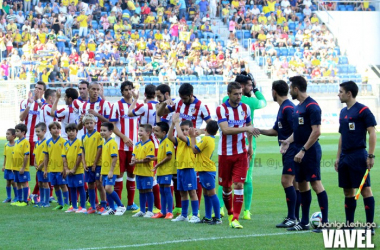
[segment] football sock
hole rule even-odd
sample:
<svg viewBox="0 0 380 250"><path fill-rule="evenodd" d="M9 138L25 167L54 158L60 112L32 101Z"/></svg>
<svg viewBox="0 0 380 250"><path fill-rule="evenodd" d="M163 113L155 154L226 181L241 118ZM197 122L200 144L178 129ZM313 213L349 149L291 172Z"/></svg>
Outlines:
<svg viewBox="0 0 380 250"><path fill-rule="evenodd" d="M21 202L23 201L23 189L21 188L17 190L17 193L18 201Z"/></svg>
<svg viewBox="0 0 380 250"><path fill-rule="evenodd" d="M55 192L57 199L59 205L63 206L63 205L62 190L60 189L56 190Z"/></svg>
<svg viewBox="0 0 380 250"><path fill-rule="evenodd" d="M93 209L96 209L95 200L96 192L95 194L95 189L88 189L89 199L91 206Z"/></svg>
<svg viewBox="0 0 380 250"><path fill-rule="evenodd" d="M16 199L18 195L17 191L17 187L13 187L14 195L14 196Z"/></svg>
<svg viewBox="0 0 380 250"><path fill-rule="evenodd" d="M119 197L118 196L118 195L114 190L110 195L118 207L122 207L123 205Z"/></svg>
<svg viewBox="0 0 380 250"><path fill-rule="evenodd" d="M49 205L50 193L50 188L44 188L45 198L44 204L47 205Z"/></svg>
<svg viewBox="0 0 380 250"><path fill-rule="evenodd" d="M97 188L95 185L95 203L96 205L99 204L98 195Z"/></svg>
<svg viewBox="0 0 380 250"><path fill-rule="evenodd" d="M299 190L296 190L297 200L296 198L295 212L295 216L298 221L300 221L299 219L299 215L301 200L301 195Z"/></svg>
<svg viewBox="0 0 380 250"><path fill-rule="evenodd" d="M167 211L166 204L167 206L166 202L167 204L166 199L166 195L164 187L159 186L161 187L158 189L160 189L161 201L161 214L165 215Z"/></svg>
<svg viewBox="0 0 380 250"><path fill-rule="evenodd" d="M64 193L63 191L64 204L66 205L67 204L68 206L69 202L69 193L70 192L66 191Z"/></svg>
<svg viewBox="0 0 380 250"><path fill-rule="evenodd" d="M310 206L312 199L311 190L309 190L305 192L300 192L301 197L301 201L302 215L301 224L305 225L309 224L309 214Z"/></svg>
<svg viewBox="0 0 380 250"><path fill-rule="evenodd" d="M86 192L84 186L76 188L79 190L80 200L80 205L82 208L86 208Z"/></svg>
<svg viewBox="0 0 380 250"><path fill-rule="evenodd" d="M244 210L248 210L248 212L251 208L253 192L253 187L252 182L245 182L244 185Z"/></svg>
<svg viewBox="0 0 380 250"><path fill-rule="evenodd" d="M204 195L205 211L205 218L210 219L211 219L212 215L212 206L211 197L207 196L208 195Z"/></svg>
<svg viewBox="0 0 380 250"><path fill-rule="evenodd" d="M220 203L217 195L215 194L212 196L208 198L210 199L214 210L215 218L220 219Z"/></svg>
<svg viewBox="0 0 380 250"><path fill-rule="evenodd" d="M297 197L294 186L290 186L290 187L285 188L286 199L287 203L288 213L287 217L293 220L295 220L296 219L295 214L295 209L297 198Z"/></svg>
<svg viewBox="0 0 380 250"><path fill-rule="evenodd" d="M39 190L40 192L38 182L38 178L37 173L35 177L36 177L36 183L33 190L32 194L36 195L40 194Z"/></svg>
<svg viewBox="0 0 380 250"><path fill-rule="evenodd" d="M146 192L148 207L148 211L151 212L153 211L154 199L154 197L153 192L148 192L147 194Z"/></svg>
<svg viewBox="0 0 380 250"><path fill-rule="evenodd" d="M154 181L154 185L155 183L156 185L153 186L154 204L157 207L155 208L161 209L160 194L160 188L158 184L156 184L156 181Z"/></svg>
<svg viewBox="0 0 380 250"><path fill-rule="evenodd" d="M25 187L22 189L23 193L23 200L24 202L28 202L28 200L29 188L27 187Z"/></svg>
<svg viewBox="0 0 380 250"><path fill-rule="evenodd" d="M317 193L318 202L321 210L322 216L322 223L327 223L328 221L328 197L326 192L325 190L318 194Z"/></svg>
<svg viewBox="0 0 380 250"><path fill-rule="evenodd" d="M113 210L115 210L115 207L113 197L112 198L111 194L106 193L107 200L110 208Z"/></svg>
<svg viewBox="0 0 380 250"><path fill-rule="evenodd" d="M78 209L77 202L77 188L73 187L75 188L70 188L71 203L73 208L76 209Z"/></svg>
<svg viewBox="0 0 380 250"><path fill-rule="evenodd" d="M199 176L197 176L197 189L196 191L198 199L198 208L200 207L202 195L202 185L201 185Z"/></svg>
<svg viewBox="0 0 380 250"><path fill-rule="evenodd" d="M244 191L243 189L239 190L235 189L234 191L233 202L233 217L232 221L234 220L238 220L239 218L240 213L243 205L244 197Z"/></svg>
<svg viewBox="0 0 380 250"><path fill-rule="evenodd" d="M373 223L374 219L375 203L374 197L372 196L363 199L365 207L365 211L367 223Z"/></svg>
<svg viewBox="0 0 380 250"><path fill-rule="evenodd" d="M45 195L44 188L40 187L39 190L40 196L40 200L39 204L41 205L44 204L45 200Z"/></svg>
<svg viewBox="0 0 380 250"><path fill-rule="evenodd" d="M229 215L233 214L233 210L232 203L233 199L232 198L232 191L228 192L230 193L225 193L223 190L223 199L225 206L227 210L228 215Z"/></svg>
<svg viewBox="0 0 380 250"><path fill-rule="evenodd" d="M11 197L11 187L9 186L10 187L6 187L7 199L10 199Z"/></svg>
<svg viewBox="0 0 380 250"><path fill-rule="evenodd" d="M196 201L191 201L192 212L193 216L198 216L199 204L198 200L194 200Z"/></svg>
<svg viewBox="0 0 380 250"><path fill-rule="evenodd" d="M173 211L173 198L171 190L171 187L165 187L164 189L166 202L167 204L167 212L172 213Z"/></svg>
<svg viewBox="0 0 380 250"><path fill-rule="evenodd" d="M223 194L223 190L222 186L218 186L218 193L217 195L220 203L220 207L224 207L225 203L224 205Z"/></svg>
<svg viewBox="0 0 380 250"><path fill-rule="evenodd" d="M122 197L123 183L123 179L121 178L117 178L115 182L114 189L114 190L118 195L121 200ZM128 187L127 185L127 189L128 191Z"/></svg>
<svg viewBox="0 0 380 250"><path fill-rule="evenodd" d="M180 208L181 208L182 204L180 192L177 188L177 177L175 177L177 176L173 177L173 182L174 192L175 200L176 204L175 207Z"/></svg>
<svg viewBox="0 0 380 250"><path fill-rule="evenodd" d="M185 217L189 216L188 215L189 200L182 200L181 202L182 210L181 215Z"/></svg>
<svg viewBox="0 0 380 250"><path fill-rule="evenodd" d="M50 190L49 198L50 197L54 196L53 195L54 186L52 186L50 182L48 182Z"/></svg>
<svg viewBox="0 0 380 250"><path fill-rule="evenodd" d="M146 193L143 193L139 192L140 209L141 212L145 213L146 211L146 200L147 198Z"/></svg>
<svg viewBox="0 0 380 250"><path fill-rule="evenodd" d="M106 209L107 203L107 201L101 201L101 208L102 206L105 210Z"/></svg>
<svg viewBox="0 0 380 250"><path fill-rule="evenodd" d="M135 178L131 178L127 177L126 188L127 188L127 192L128 206L133 205L134 201L135 191L135 186L136 186L135 182Z"/></svg>
<svg viewBox="0 0 380 250"><path fill-rule="evenodd" d="M345 200L345 206L346 222L349 223L350 223L354 222L354 217L357 204L355 197L346 197Z"/></svg>

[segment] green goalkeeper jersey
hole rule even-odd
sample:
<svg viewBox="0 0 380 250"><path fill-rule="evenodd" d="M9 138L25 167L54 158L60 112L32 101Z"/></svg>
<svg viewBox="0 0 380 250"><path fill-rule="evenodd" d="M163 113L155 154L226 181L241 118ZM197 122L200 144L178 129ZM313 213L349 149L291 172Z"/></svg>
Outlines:
<svg viewBox="0 0 380 250"><path fill-rule="evenodd" d="M241 102L249 106L251 110L251 119L253 125L254 115L254 110L264 108L267 104L266 100L262 93L259 91L257 91L254 93L255 97L248 97L243 95L242 98ZM256 147L256 141L254 136L252 142L253 149L257 148ZM228 96L227 96L223 98L223 103L228 100ZM248 145L248 140L246 140L246 144Z"/></svg>

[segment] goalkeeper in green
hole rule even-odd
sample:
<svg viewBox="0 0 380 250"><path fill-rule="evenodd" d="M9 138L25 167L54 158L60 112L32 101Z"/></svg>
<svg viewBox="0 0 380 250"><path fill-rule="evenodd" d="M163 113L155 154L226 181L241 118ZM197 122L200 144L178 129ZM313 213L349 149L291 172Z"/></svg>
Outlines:
<svg viewBox="0 0 380 250"><path fill-rule="evenodd" d="M256 86L256 83L252 75L247 73L246 71L242 71L240 75L237 75L235 81L241 83L243 90L243 94L241 102L249 106L251 110L251 119L253 122L254 114L254 110L261 109L265 107L267 103L263 95ZM249 167L244 185L244 210L243 219L250 220L251 216L250 210L252 201L253 190L252 179L253 170L255 158L256 146L256 141L253 136L252 142L253 154L249 162ZM224 203L222 197L223 195L221 186L219 186L218 191L218 197L220 202L221 208L221 215L224 216ZM228 95L223 99L223 103L228 99ZM254 95L255 96L251 96L253 91ZM246 145L248 145L248 141L246 141Z"/></svg>

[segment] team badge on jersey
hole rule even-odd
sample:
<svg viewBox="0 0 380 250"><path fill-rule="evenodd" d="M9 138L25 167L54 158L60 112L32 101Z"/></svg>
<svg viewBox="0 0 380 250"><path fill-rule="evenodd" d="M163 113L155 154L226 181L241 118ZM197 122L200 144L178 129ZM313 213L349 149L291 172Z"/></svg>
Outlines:
<svg viewBox="0 0 380 250"><path fill-rule="evenodd" d="M282 129L283 127L282 128L282 123L280 122L278 122L278 128Z"/></svg>
<svg viewBox="0 0 380 250"><path fill-rule="evenodd" d="M100 106L96 106L96 109L99 110L100 110L101 107Z"/></svg>
<svg viewBox="0 0 380 250"><path fill-rule="evenodd" d="M299 125L304 125L304 118L303 117L299 117L298 119Z"/></svg>
<svg viewBox="0 0 380 250"><path fill-rule="evenodd" d="M245 115L245 111L241 111L241 115Z"/></svg>
<svg viewBox="0 0 380 250"><path fill-rule="evenodd" d="M191 113L195 113L196 109L195 111L195 108L192 108L191 111Z"/></svg>
<svg viewBox="0 0 380 250"><path fill-rule="evenodd" d="M351 123L349 123L349 130L355 130L355 123L353 122Z"/></svg>

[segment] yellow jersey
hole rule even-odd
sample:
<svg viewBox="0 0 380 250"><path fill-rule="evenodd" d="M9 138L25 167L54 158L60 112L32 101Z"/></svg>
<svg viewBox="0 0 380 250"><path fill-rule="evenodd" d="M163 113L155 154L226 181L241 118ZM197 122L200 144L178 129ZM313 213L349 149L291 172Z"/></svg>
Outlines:
<svg viewBox="0 0 380 250"><path fill-rule="evenodd" d="M154 157L155 155L155 147L153 142L149 139L148 141L144 142L138 142L135 146L132 154L135 158L137 160L142 160L148 157ZM151 161L147 163L136 163L135 168L133 174L141 176L147 176L152 177L154 176L154 172L152 171L153 167L153 161Z"/></svg>
<svg viewBox="0 0 380 250"><path fill-rule="evenodd" d="M155 19L155 17L153 16L147 16L144 22L145 23L153 23Z"/></svg>
<svg viewBox="0 0 380 250"><path fill-rule="evenodd" d="M102 160L101 162L102 166L101 171L101 175L108 175L109 172L111 168L112 164L113 157L117 157L117 161L113 171L114 176L115 175L119 175L120 173L120 166L118 154L118 146L116 142L113 138L109 138L103 145L102 154Z"/></svg>
<svg viewBox="0 0 380 250"><path fill-rule="evenodd" d="M30 149L30 145L29 141L25 139L25 137L20 140L17 140L13 150L13 163L12 170L16 171L20 171L23 165L25 155L29 156L28 157L28 158L24 171L29 171L29 167Z"/></svg>
<svg viewBox="0 0 380 250"><path fill-rule="evenodd" d="M61 2L64 6L68 7L69 5L69 0L62 0Z"/></svg>
<svg viewBox="0 0 380 250"><path fill-rule="evenodd" d="M78 65L75 65L71 64L70 63L69 68L70 75L77 75L79 69Z"/></svg>
<svg viewBox="0 0 380 250"><path fill-rule="evenodd" d="M38 141L35 143L35 147L33 152L34 158L35 156L35 161L37 165L36 167L41 165L44 161L45 155L43 152L46 148L47 146L45 137L43 140Z"/></svg>
<svg viewBox="0 0 380 250"><path fill-rule="evenodd" d="M74 168L77 161L78 156L81 156L82 154L81 142L76 138L72 141L67 140L62 151L62 157L66 158L68 169L70 170ZM78 174L82 174L84 173L84 169L82 163L80 163L75 172L76 176Z"/></svg>
<svg viewBox="0 0 380 250"><path fill-rule="evenodd" d="M39 39L41 43L45 44L46 40L46 34L41 32L41 33L38 34L38 39Z"/></svg>
<svg viewBox="0 0 380 250"><path fill-rule="evenodd" d="M185 142L177 138L176 137L176 142L175 146L177 146L176 159L176 163L177 169L194 168L195 160L195 156L192 150L191 146L191 142L189 137L187 137L187 142Z"/></svg>
<svg viewBox="0 0 380 250"><path fill-rule="evenodd" d="M278 3L274 0L271 2L272 1L267 1L268 6L270 11L273 12L275 11L275 4Z"/></svg>
<svg viewBox="0 0 380 250"><path fill-rule="evenodd" d="M13 152L15 144L14 145L10 145L8 142L4 147L4 157L6 161L5 168L7 170L12 170L13 160Z"/></svg>
<svg viewBox="0 0 380 250"><path fill-rule="evenodd" d="M156 33L154 36L155 40L161 41L162 39L163 41L163 35L160 33Z"/></svg>
<svg viewBox="0 0 380 250"><path fill-rule="evenodd" d="M136 44L139 50L145 50L146 48L146 42L144 41L142 41Z"/></svg>
<svg viewBox="0 0 380 250"><path fill-rule="evenodd" d="M80 23L80 27L88 27L88 25L87 18L89 18L85 15L81 15L77 17L77 21Z"/></svg>
<svg viewBox="0 0 380 250"><path fill-rule="evenodd" d="M132 33L131 35L131 39L136 40L140 39L139 38L139 34L137 33Z"/></svg>
<svg viewBox="0 0 380 250"><path fill-rule="evenodd" d="M157 168L157 176L161 176L166 175L175 174L177 173L175 163L175 152L174 145L171 140L167 138L167 136L166 136L160 142L157 154L157 161L158 163L165 159L167 155L172 155L172 157L170 161L165 163Z"/></svg>
<svg viewBox="0 0 380 250"><path fill-rule="evenodd" d="M201 141L197 143L195 147L199 152L196 157L195 160L195 171L204 171L211 172L209 171L215 172L216 168L215 164L211 159L213 153L215 148L215 137L213 136L204 136Z"/></svg>
<svg viewBox="0 0 380 250"><path fill-rule="evenodd" d="M92 167L94 163L98 149L103 147L103 140L100 134L100 133L95 130L91 133L92 134L86 133L82 138L82 149L85 155L85 160L86 164L88 167ZM97 166L101 166L102 160L102 156L101 156L96 164Z"/></svg>
<svg viewBox="0 0 380 250"><path fill-rule="evenodd" d="M43 152L49 156L48 166L47 171L50 172L62 172L63 170L62 151L64 147L66 140L59 136L54 142L53 138L47 140L46 144L47 146Z"/></svg>

